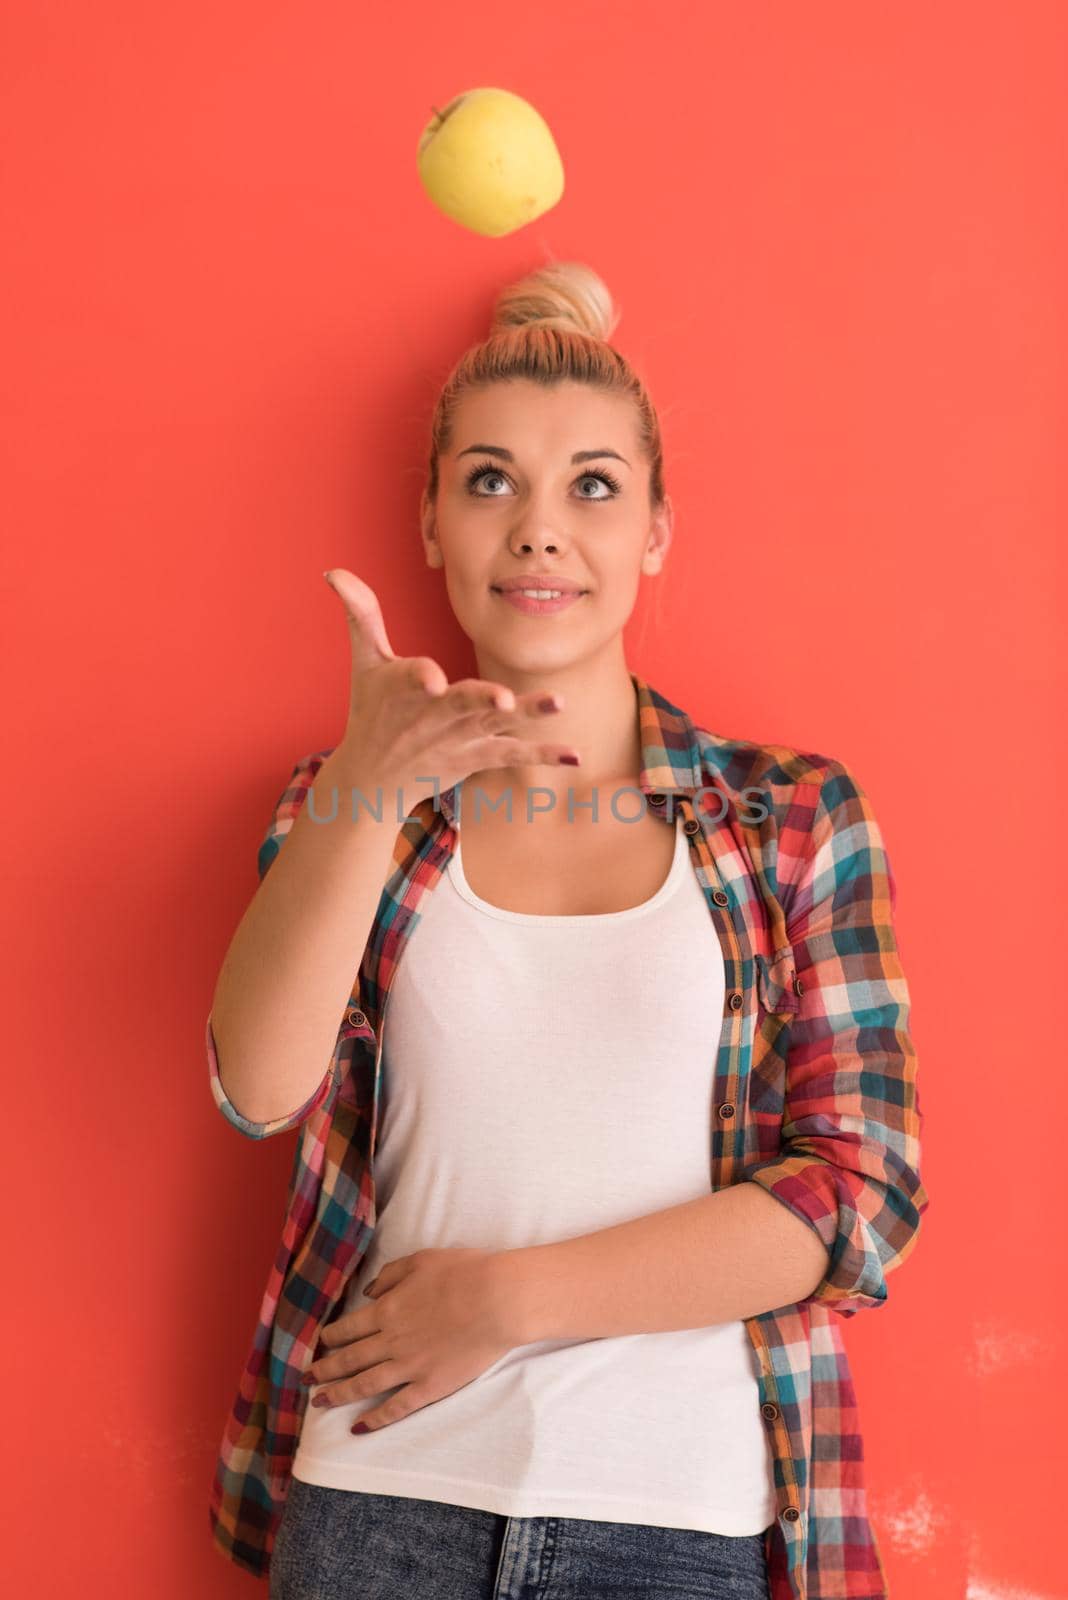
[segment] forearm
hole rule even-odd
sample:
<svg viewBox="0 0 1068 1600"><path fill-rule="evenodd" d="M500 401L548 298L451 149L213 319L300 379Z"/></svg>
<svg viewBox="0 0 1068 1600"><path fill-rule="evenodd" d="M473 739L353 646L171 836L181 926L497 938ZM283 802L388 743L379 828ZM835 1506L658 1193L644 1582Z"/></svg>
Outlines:
<svg viewBox="0 0 1068 1600"><path fill-rule="evenodd" d="M815 1231L756 1183L742 1181L694 1200L604 1229L555 1243L500 1252L499 1267L515 1311L516 1343L556 1338L594 1338L701 1327L749 1317L804 1299L822 1281L830 1255Z"/></svg>
<svg viewBox="0 0 1068 1600"><path fill-rule="evenodd" d="M279 853L260 884L231 941L217 980L210 1017L223 1088L237 1110L252 1121L267 1121L290 1114L314 1094L326 1072L388 873L399 824L387 791L380 823L362 805L353 822L351 792L354 783L374 803L376 786L328 757L323 763Z"/></svg>

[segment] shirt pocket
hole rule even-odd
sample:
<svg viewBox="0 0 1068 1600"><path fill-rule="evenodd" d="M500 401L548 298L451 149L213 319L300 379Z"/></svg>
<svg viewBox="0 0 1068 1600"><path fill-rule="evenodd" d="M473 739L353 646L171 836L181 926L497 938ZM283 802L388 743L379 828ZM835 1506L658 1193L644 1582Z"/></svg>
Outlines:
<svg viewBox="0 0 1068 1600"><path fill-rule="evenodd" d="M774 1016L787 1020L798 1013L801 1002L797 984L796 965L792 945L784 945L769 956L756 952L758 1001L761 1010Z"/></svg>

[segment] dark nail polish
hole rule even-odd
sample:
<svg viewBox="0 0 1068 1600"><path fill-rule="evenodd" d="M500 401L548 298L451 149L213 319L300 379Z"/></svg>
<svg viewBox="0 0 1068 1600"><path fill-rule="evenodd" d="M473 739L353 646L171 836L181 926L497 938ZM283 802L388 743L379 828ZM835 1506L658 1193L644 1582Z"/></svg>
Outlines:
<svg viewBox="0 0 1068 1600"><path fill-rule="evenodd" d="M564 754L560 758L561 763L565 764L578 765L580 759L576 756Z"/></svg>

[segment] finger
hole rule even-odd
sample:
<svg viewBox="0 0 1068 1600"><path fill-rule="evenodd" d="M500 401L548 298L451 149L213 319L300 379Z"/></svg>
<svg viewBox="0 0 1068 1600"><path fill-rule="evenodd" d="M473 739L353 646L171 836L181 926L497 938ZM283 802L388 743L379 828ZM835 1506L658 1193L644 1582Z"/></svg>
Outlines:
<svg viewBox="0 0 1068 1600"><path fill-rule="evenodd" d="M448 677L438 663L428 656L408 658L405 663L406 686L413 690L434 698L443 698L449 689Z"/></svg>
<svg viewBox="0 0 1068 1600"><path fill-rule="evenodd" d="M536 690L517 695L512 691L510 701L497 700L497 708L503 713L509 713L513 719L540 720L547 715L555 715L563 709L563 695L543 690Z"/></svg>
<svg viewBox="0 0 1068 1600"><path fill-rule="evenodd" d="M341 600L349 626L354 669L362 670L396 658L388 639L378 599L371 587L347 569L331 569L323 574Z"/></svg>
<svg viewBox="0 0 1068 1600"><path fill-rule="evenodd" d="M325 1340L322 1333L306 1371L323 1371L323 1365L341 1350L348 1350L373 1338L375 1333L381 1333L377 1317L371 1320L371 1306L363 1306L346 1316L338 1319L345 1324L344 1334L337 1331L337 1323L331 1323L331 1338Z"/></svg>
<svg viewBox="0 0 1068 1600"><path fill-rule="evenodd" d="M482 719L481 730L486 735L519 735L521 728L557 714L563 709L562 697L541 691L533 691L515 698L514 707L510 710L497 707Z"/></svg>
<svg viewBox="0 0 1068 1600"><path fill-rule="evenodd" d="M477 715L489 719L487 728L498 718L504 727L506 720L518 718L534 719L558 712L562 707L562 696L545 691L532 691L517 696L507 685L485 680L470 678L460 680L450 685L448 697L450 710L460 717Z"/></svg>
<svg viewBox="0 0 1068 1600"><path fill-rule="evenodd" d="M361 1322L358 1309L343 1313L321 1327L319 1331L318 1346L326 1350L345 1344L360 1336Z"/></svg>
<svg viewBox="0 0 1068 1600"><path fill-rule="evenodd" d="M342 1380L348 1379L374 1365L380 1364L388 1358L388 1352L384 1340L376 1335L377 1331L353 1340L315 1360L302 1375L301 1382L304 1386L334 1384Z"/></svg>
<svg viewBox="0 0 1068 1600"><path fill-rule="evenodd" d="M473 771L491 768L513 767L529 765L577 766L581 764L579 754L572 745L529 742L513 736L497 734L478 740L470 747Z"/></svg>
<svg viewBox="0 0 1068 1600"><path fill-rule="evenodd" d="M367 1337L367 1316L360 1317L361 1307L355 1311L343 1314L320 1329L313 1355L307 1371L314 1367L320 1371L324 1360L336 1350L362 1337Z"/></svg>
<svg viewBox="0 0 1068 1600"><path fill-rule="evenodd" d="M398 1422L430 1402L432 1396L419 1394L414 1384L408 1383L396 1394L381 1405L363 1413L356 1423L351 1426L350 1431L356 1433L375 1431L382 1427Z"/></svg>
<svg viewBox="0 0 1068 1600"><path fill-rule="evenodd" d="M557 713L563 709L563 697L558 693L542 691L535 691L520 697L517 708L524 714L530 716L538 716Z"/></svg>
<svg viewBox="0 0 1068 1600"><path fill-rule="evenodd" d="M453 720L475 715L487 716L495 712L513 712L516 698L513 691L505 685L489 680L474 678L458 679L449 685L443 710Z"/></svg>
<svg viewBox="0 0 1068 1600"><path fill-rule="evenodd" d="M402 1363L383 1354L378 1361L365 1362L345 1375L325 1380L318 1393L309 1402L321 1408L353 1403L381 1395L406 1383L409 1374Z"/></svg>

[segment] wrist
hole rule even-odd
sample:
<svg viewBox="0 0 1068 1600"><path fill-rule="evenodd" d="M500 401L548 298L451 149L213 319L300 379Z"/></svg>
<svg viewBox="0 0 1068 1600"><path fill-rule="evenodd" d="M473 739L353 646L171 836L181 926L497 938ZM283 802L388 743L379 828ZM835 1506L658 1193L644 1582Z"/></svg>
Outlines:
<svg viewBox="0 0 1068 1600"><path fill-rule="evenodd" d="M339 744L325 760L322 769L327 775L329 784L337 787L346 815L352 812L354 795L358 803L356 814L362 817L373 818L381 803L382 819L391 822L397 815L399 790L401 810L400 819L406 814L403 780L368 764L359 752L351 753Z"/></svg>
<svg viewBox="0 0 1068 1600"><path fill-rule="evenodd" d="M545 1308L541 1299L539 1266L541 1246L511 1248L498 1251L489 1259L491 1290L503 1339L512 1347L534 1342L543 1336L541 1329Z"/></svg>

